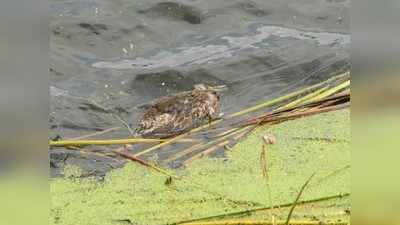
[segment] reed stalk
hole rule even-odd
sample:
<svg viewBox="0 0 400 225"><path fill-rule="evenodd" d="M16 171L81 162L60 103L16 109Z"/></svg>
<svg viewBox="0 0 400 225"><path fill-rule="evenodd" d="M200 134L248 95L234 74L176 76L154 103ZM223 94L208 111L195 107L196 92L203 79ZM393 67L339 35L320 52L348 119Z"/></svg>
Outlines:
<svg viewBox="0 0 400 225"><path fill-rule="evenodd" d="M148 143L154 143L165 142L169 140L167 139L156 139L136 138L132 138L130 139L123 139L101 140L73 140L75 139L67 140L53 141L49 141L49 145L52 146L73 146L92 145L112 145L127 144ZM178 142L189 143L196 142L196 140L192 139L182 139Z"/></svg>
<svg viewBox="0 0 400 225"><path fill-rule="evenodd" d="M349 87L351 82L349 81L351 80L348 80L338 85L331 88L326 91L325 91L314 97L305 101L304 104L310 103L316 101L321 100L335 93L345 89Z"/></svg>
<svg viewBox="0 0 400 225"><path fill-rule="evenodd" d="M216 215L205 217L194 219L183 221L178 222L172 224L175 225L203 221L215 219L222 219L240 216L248 216L254 213L266 211L277 208L285 208L290 207L294 204L292 203L285 203L287 204L283 204L265 207L258 208L247 210L234 212L223 214ZM340 194L318 198L307 200L300 201L295 205L303 205L320 202L326 201L334 199L342 198L350 196L350 193L342 193L344 194Z"/></svg>
<svg viewBox="0 0 400 225"><path fill-rule="evenodd" d="M229 115L225 118L231 118L243 115L252 112L256 111L260 109L274 105L278 103L283 102L292 98L303 94L315 89L332 82L336 80L338 80L344 77L349 76L349 72L345 72L345 73L335 76L325 81L308 87L288 94L266 102L259 104L241 111Z"/></svg>
<svg viewBox="0 0 400 225"><path fill-rule="evenodd" d="M289 103L288 104L278 108L274 111L278 111L283 110L297 106L301 103L302 103L317 96L322 93L329 89L327 88L329 87L324 87L322 88L317 90L300 98Z"/></svg>

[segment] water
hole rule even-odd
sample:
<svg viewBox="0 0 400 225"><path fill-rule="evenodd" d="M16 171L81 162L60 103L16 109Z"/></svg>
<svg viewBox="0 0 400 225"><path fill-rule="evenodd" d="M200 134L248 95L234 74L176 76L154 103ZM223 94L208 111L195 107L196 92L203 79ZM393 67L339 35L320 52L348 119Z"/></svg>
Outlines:
<svg viewBox="0 0 400 225"><path fill-rule="evenodd" d="M238 0L199 0L173 1L138 0L134 1L122 0L115 1L97 0L51 0L51 59L50 80L51 109L50 118L51 137L58 135L64 138L74 137L117 126L124 126L125 122L135 128L140 113L139 106L161 96L190 89L198 82L213 85L225 85L229 88L222 98L222 111L227 114L304 86L319 82L349 68L349 1L297 0L256 1ZM64 162L78 164L89 170L94 168L99 175L116 165L99 157L78 155L71 150L63 149L51 154L57 164L62 166ZM128 129L122 129L105 137L126 137L130 135ZM60 172L57 168L52 171L54 176ZM118 118L109 112L118 113Z"/></svg>

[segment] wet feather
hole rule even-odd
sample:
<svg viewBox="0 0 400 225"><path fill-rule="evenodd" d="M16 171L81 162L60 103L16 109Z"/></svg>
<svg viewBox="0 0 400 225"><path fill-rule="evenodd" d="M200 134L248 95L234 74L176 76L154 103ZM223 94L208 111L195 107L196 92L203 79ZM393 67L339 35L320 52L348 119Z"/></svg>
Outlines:
<svg viewBox="0 0 400 225"><path fill-rule="evenodd" d="M220 109L219 94L220 89L203 85L196 85L194 89L190 91L181 92L173 95L163 97L157 100L153 103L146 106L144 113L140 121L137 130L137 134L144 137L164 138L178 135L212 120L219 116Z"/></svg>

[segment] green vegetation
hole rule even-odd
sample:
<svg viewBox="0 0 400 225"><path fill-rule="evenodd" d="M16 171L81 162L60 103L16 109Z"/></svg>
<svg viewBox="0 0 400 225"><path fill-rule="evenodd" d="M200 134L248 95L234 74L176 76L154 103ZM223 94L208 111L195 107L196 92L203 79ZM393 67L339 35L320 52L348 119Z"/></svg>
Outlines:
<svg viewBox="0 0 400 225"><path fill-rule="evenodd" d="M73 168L67 169L65 178L59 178L51 180L51 224L75 225L128 224L170 224L176 222L281 204L293 202L302 186L311 174L315 175L301 197L300 201L336 195L350 192L350 151L349 147L350 135L350 110L340 110L291 121L272 126L266 125L258 128L226 154L228 159L216 158L203 158L195 161L187 168L170 172L177 174L181 179L172 178L134 162L129 162L124 168L110 172L103 182L97 182L92 179L73 178L80 172ZM316 219L326 221L348 220L348 215L344 212L351 206L347 197L327 201L297 206L291 219ZM269 219L273 216L284 221L290 208L281 208L270 210L260 210L255 213L241 214L240 218ZM277 143L265 146L266 152L267 178L263 176L260 158L264 143L262 136L268 134L275 135Z"/></svg>

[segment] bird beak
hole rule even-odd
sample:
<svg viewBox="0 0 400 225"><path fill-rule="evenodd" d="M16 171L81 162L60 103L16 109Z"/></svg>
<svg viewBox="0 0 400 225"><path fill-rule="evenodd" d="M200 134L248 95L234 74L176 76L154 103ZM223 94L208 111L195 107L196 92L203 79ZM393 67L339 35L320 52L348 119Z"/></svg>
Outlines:
<svg viewBox="0 0 400 225"><path fill-rule="evenodd" d="M218 92L222 92L228 90L227 86L225 85L218 85L220 86L215 86L211 87L212 90Z"/></svg>

